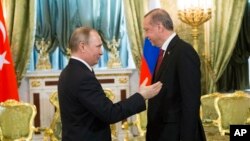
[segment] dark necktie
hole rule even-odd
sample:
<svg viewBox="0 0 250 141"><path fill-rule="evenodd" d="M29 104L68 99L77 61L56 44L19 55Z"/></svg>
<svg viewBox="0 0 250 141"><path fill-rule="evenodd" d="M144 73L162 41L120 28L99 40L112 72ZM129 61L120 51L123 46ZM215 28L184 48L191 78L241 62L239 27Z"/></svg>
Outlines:
<svg viewBox="0 0 250 141"><path fill-rule="evenodd" d="M157 73L158 72L163 59L164 50L160 49L159 55L158 58L156 67L155 72L156 75Z"/></svg>

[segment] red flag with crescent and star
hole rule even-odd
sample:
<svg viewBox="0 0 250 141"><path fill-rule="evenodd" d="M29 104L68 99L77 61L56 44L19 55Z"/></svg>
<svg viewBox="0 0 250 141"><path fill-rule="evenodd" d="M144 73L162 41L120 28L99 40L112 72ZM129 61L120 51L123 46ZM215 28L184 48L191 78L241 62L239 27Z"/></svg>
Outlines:
<svg viewBox="0 0 250 141"><path fill-rule="evenodd" d="M3 15L3 10L1 0L0 3L0 102L2 102L6 100L11 99L19 100L18 92L18 88L17 84L16 75L14 69L14 67L10 50L9 40L8 39L7 32Z"/></svg>

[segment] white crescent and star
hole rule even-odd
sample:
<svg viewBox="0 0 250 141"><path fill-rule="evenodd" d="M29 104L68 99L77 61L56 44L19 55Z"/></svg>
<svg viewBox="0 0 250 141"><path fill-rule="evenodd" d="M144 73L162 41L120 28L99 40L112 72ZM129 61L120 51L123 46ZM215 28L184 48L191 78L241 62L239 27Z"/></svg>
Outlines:
<svg viewBox="0 0 250 141"><path fill-rule="evenodd" d="M5 58L7 52L5 51L1 54L0 55L0 72L2 69L4 64L9 64L11 63L7 60ZM3 35L3 45L5 43L6 37L6 33L5 28L1 20L0 22L0 29Z"/></svg>
<svg viewBox="0 0 250 141"><path fill-rule="evenodd" d="M10 64L10 62L5 59L6 54L6 50L5 52L2 53L4 54L0 54L0 70L2 70L3 64Z"/></svg>

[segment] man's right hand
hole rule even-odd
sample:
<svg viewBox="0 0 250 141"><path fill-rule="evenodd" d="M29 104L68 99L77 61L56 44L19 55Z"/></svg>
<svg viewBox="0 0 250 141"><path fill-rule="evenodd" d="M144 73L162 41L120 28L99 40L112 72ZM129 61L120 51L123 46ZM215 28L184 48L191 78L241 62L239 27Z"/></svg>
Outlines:
<svg viewBox="0 0 250 141"><path fill-rule="evenodd" d="M158 82L148 86L146 86L146 84L148 80L148 78L146 78L140 86L139 91L139 92L143 97L145 100L149 99L157 95L161 89L162 88L162 84L159 80Z"/></svg>

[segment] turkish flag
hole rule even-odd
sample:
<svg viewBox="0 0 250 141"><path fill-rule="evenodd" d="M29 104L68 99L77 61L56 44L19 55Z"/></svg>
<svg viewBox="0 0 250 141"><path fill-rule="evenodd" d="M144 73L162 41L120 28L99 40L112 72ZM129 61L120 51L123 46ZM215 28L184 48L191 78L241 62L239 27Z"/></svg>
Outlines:
<svg viewBox="0 0 250 141"><path fill-rule="evenodd" d="M5 24L3 15L3 11L1 1L0 2L0 102L2 102L8 99L12 99L19 100L18 91L18 89L16 77L14 69L14 67L10 50L9 40L8 39L7 32Z"/></svg>

